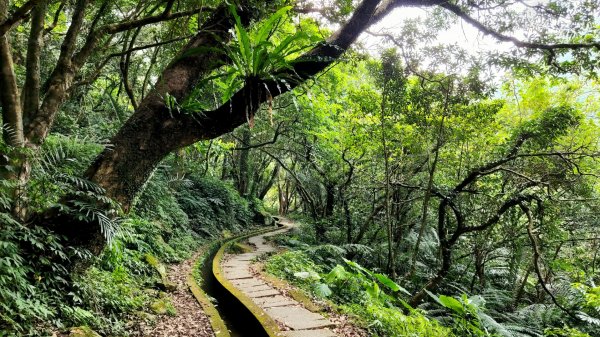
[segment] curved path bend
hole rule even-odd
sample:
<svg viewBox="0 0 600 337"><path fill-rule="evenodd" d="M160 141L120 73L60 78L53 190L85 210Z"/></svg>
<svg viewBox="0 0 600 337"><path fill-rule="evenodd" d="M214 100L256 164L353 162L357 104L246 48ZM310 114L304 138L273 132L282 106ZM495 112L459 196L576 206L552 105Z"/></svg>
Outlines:
<svg viewBox="0 0 600 337"><path fill-rule="evenodd" d="M275 235L289 231L294 225L285 219L280 222L285 227L279 230L251 237L247 240L256 248L252 252L240 254L228 254L221 264L223 274L237 290L249 297L252 301L272 318L290 330L281 331L281 336L292 337L334 337L338 336L330 329L336 325L328 319L303 307L299 302L284 296L281 292L264 281L255 277L251 270L251 264L254 259L263 254L276 251L276 248L265 242L265 237Z"/></svg>

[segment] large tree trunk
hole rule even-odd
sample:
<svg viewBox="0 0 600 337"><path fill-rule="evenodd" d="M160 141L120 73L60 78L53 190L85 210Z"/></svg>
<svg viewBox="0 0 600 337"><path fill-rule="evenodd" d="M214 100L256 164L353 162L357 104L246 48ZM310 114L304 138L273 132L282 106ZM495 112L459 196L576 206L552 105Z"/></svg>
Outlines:
<svg viewBox="0 0 600 337"><path fill-rule="evenodd" d="M31 27L28 42L26 61L26 74L22 97L23 103L23 124L27 125L36 114L38 109L40 97L40 62L43 44L43 36L46 6L45 0L32 9Z"/></svg>
<svg viewBox="0 0 600 337"><path fill-rule="evenodd" d="M0 36L0 101L2 108L3 138L6 144L17 147L22 146L24 142L23 131L23 126L21 106L19 96L19 91L15 74L11 49L9 43L8 36ZM6 19L8 10L8 1L0 1L0 23Z"/></svg>
<svg viewBox="0 0 600 337"><path fill-rule="evenodd" d="M221 57L216 53L182 54L164 71L154 90L140 102L138 109L113 138L110 146L105 149L88 169L85 175L104 188L108 196L118 201L126 212L131 209L134 199L162 159L173 151L201 140L211 139L231 131L246 122L249 108L251 114L257 111L261 103L274 96L285 93L320 72L337 60L371 22L380 0L365 0L356 10L348 22L325 43L318 45L294 63L293 69L284 69L281 74L274 74L274 79L247 81L245 87L233 95L231 99L217 109L196 114L177 111L168 107L165 103L166 94L181 102L192 90L197 80L204 77L214 69ZM184 51L196 51L198 47L217 46L229 38L232 21L226 6L216 10L198 34L189 42ZM75 244L90 248L95 253L99 253L104 244L98 225L66 221L52 221L57 231L64 234ZM296 81L284 83L276 79L296 77ZM239 12L240 16L248 21L250 14Z"/></svg>
<svg viewBox="0 0 600 337"><path fill-rule="evenodd" d="M191 115L178 112L165 104L165 98L169 95L177 101L181 101L190 93L197 81L216 67L220 61L225 61L221 55L214 53L204 53L179 58L164 70L154 89L142 100L134 114L111 140L111 146L106 148L86 172L86 176L106 189L107 195L118 201L125 211L129 210L136 195L159 163L167 155L175 150L200 140L212 138L210 127L217 128L218 125L206 125L201 128ZM226 6L220 8L216 10L201 30L184 48L180 55L190 50L204 46L218 46L223 41L228 41L229 31L234 25ZM189 134L190 122L198 128L198 133ZM249 13L240 11L239 15L249 22ZM231 128L239 125L241 121Z"/></svg>
<svg viewBox="0 0 600 337"><path fill-rule="evenodd" d="M24 146L24 138L22 112L19 89L17 85L17 79L15 73L11 48L7 36L4 35L0 37L0 105L2 108L2 125L0 125L2 132L2 136L5 144L10 146L9 153L0 153L0 179L14 181L15 185L11 186L13 198L12 212L18 218L22 217L21 195L25 185L25 179L28 171L28 167L25 155L21 148ZM8 11L8 1L0 1L0 23L6 19Z"/></svg>

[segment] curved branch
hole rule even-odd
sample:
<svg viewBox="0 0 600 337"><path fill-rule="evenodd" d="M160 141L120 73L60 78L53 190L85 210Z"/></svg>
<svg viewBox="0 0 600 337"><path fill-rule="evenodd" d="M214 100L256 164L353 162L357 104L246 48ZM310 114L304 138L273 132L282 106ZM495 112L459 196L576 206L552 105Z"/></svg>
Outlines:
<svg viewBox="0 0 600 337"><path fill-rule="evenodd" d="M544 281L539 264L540 257L541 255L537 236L534 234L533 221L533 217L529 208L522 201L519 204L520 207L526 215L528 220L527 228L527 232L532 245L533 253L533 266L539 282L543 289L550 297L552 301L560 310L564 312L570 317L577 321L581 320L576 315L560 304L556 298L548 288L545 281Z"/></svg>
<svg viewBox="0 0 600 337"><path fill-rule="evenodd" d="M548 44L522 41L514 37L503 34L488 27L484 24L472 17L457 5L451 3L446 1L439 6L455 14L466 22L470 24L483 33L503 42L509 42L518 47L548 51L552 53L558 49L588 49L593 48L600 49L600 42L584 43L566 43Z"/></svg>
<svg viewBox="0 0 600 337"><path fill-rule="evenodd" d="M281 128L284 124L284 122L279 122L276 129L272 140L256 144L248 144L244 143L244 145L246 146L233 148L232 150L238 151L247 150L255 148L263 147L263 146L276 143L276 142L278 138L282 133ZM238 137L233 136L238 140L241 140L237 138Z"/></svg>

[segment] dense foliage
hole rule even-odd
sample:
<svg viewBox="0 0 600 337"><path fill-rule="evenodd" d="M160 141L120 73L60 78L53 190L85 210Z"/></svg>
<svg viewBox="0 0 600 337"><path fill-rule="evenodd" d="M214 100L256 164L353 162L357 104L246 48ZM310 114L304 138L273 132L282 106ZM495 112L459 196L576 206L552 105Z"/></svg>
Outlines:
<svg viewBox="0 0 600 337"><path fill-rule="evenodd" d="M85 325L105 335L128 335L136 321L150 319L148 307L165 314L176 314L165 293L170 287L164 263L180 263L209 240L268 220L267 210L304 222L300 231L279 241L290 249L267 262L268 271L330 301L377 336L600 336L600 276L598 272L600 193L600 99L598 79L598 1L413 0L313 1L172 1L13 0L0 2L0 96L2 140L0 144L0 335L47 335ZM458 42L455 35L476 36L477 41Z"/></svg>
<svg viewBox="0 0 600 337"><path fill-rule="evenodd" d="M149 309L164 302L170 313L175 314L164 291L168 288L168 280L163 279L164 263L174 263L190 257L193 252L213 237L217 238L225 232L237 232L251 225L254 213L249 203L227 184L213 178L190 175L184 178L177 176L173 167L166 164L156 172L137 202L139 206L125 217L110 220L116 227L110 238L110 244L99 257L92 257L89 252L66 245L63 238L39 226L25 226L12 219L10 213L0 213L6 226L0 232L0 301L2 310L0 316L0 335L43 335L75 326L86 325L105 335L122 335L133 329L132 322L151 317L156 313ZM35 179L30 196L36 200L35 204L56 202L64 190L80 191L85 188L93 192L99 189L94 184L80 177L80 169L96 147L71 138L62 136L49 143L42 157L46 162L33 172ZM71 260L75 258L92 260L93 266L83 273L73 274L68 270ZM83 216L91 216L85 208L75 210Z"/></svg>

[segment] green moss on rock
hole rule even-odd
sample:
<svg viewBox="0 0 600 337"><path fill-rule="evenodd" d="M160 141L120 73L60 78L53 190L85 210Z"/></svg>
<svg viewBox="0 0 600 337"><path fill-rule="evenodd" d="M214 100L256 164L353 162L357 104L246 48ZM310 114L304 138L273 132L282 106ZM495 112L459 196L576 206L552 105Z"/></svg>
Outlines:
<svg viewBox="0 0 600 337"><path fill-rule="evenodd" d="M171 316L175 316L177 313L169 298L161 298L153 302L150 306L151 310L156 314L160 315L164 315L166 314Z"/></svg>
<svg viewBox="0 0 600 337"><path fill-rule="evenodd" d="M87 326L80 326L78 327L74 327L70 329L69 337L100 337L102 336Z"/></svg>
<svg viewBox="0 0 600 337"><path fill-rule="evenodd" d="M177 285L169 281L165 266L154 256L150 254L146 254L145 257L146 262L151 266L159 273L161 280L158 286L161 290L171 291L175 291L177 289Z"/></svg>
<svg viewBox="0 0 600 337"><path fill-rule="evenodd" d="M237 242L232 244L228 247L228 253L233 254L239 254L248 253L253 251L253 248L246 244Z"/></svg>

